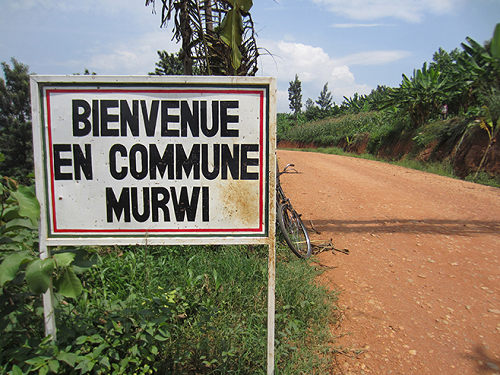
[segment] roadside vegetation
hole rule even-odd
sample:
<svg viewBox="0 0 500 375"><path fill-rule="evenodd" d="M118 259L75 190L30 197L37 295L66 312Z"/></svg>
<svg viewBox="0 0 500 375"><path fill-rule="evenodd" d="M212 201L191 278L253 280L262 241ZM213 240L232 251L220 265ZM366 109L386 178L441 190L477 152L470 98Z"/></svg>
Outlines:
<svg viewBox="0 0 500 375"><path fill-rule="evenodd" d="M116 247L87 249L95 265L80 276L84 289L78 298L68 298L56 293L57 307L56 314L58 331L57 344L44 337L41 295L31 293L26 284L15 282L5 285L2 293L0 374L52 373L89 374L266 374L267 353L267 250L259 247L250 251L247 247L219 246L174 247ZM290 251L281 248L277 265L276 312L276 372L286 374L325 373L331 365L332 337L328 327L335 322L335 293L313 283L318 272L307 263L294 258ZM16 297L15 306L9 307L9 301Z"/></svg>
<svg viewBox="0 0 500 375"><path fill-rule="evenodd" d="M404 75L400 86L394 88L379 86L368 95L355 95L351 98L345 98L339 106L333 102L326 84L316 101L307 99L304 112L297 103L300 82L297 77L290 84L289 95L292 114L278 113L278 143L287 147L337 147L347 152L369 154L384 160L397 161L403 159L407 166L415 166L420 169L437 170L451 176L500 187L500 150L498 146L500 109L500 23L494 31L493 38L482 45L470 38L466 38L467 43L449 53L441 49L436 52L430 64L424 63L421 69L415 69L412 77ZM443 165L436 169L436 164Z"/></svg>
<svg viewBox="0 0 500 375"><path fill-rule="evenodd" d="M54 249L49 257L39 258L37 224L40 208L32 188L19 184L11 178L0 176L0 330L0 374L214 374L265 374L267 370L267 332L268 254L266 246L123 246L73 248L69 247ZM282 374L325 373L333 365L334 343L330 327L337 322L336 292L315 283L319 272L311 263L299 259L279 240L276 268L275 370ZM51 281L54 285L57 338L45 336L42 294L50 288ZM0 152L0 162L5 160Z"/></svg>

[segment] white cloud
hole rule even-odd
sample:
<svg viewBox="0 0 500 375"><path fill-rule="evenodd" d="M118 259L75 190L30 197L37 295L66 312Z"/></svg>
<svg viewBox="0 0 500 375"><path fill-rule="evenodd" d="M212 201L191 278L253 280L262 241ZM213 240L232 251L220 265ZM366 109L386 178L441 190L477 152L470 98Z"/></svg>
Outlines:
<svg viewBox="0 0 500 375"><path fill-rule="evenodd" d="M154 70L156 61L158 62L157 50L166 50L171 53L175 53L179 50L179 46L171 41L171 34L163 30L157 30L156 32L144 34L132 40L127 40L118 44L100 47L100 51L105 50L110 52L103 52L95 51L91 56L85 66L99 74L113 74L136 75L142 75Z"/></svg>
<svg viewBox="0 0 500 375"><path fill-rule="evenodd" d="M394 25L385 24L381 24L375 23L371 24L353 23L345 23L341 24L336 24L330 25L334 28L357 28L376 27L381 27L392 26Z"/></svg>
<svg viewBox="0 0 500 375"><path fill-rule="evenodd" d="M374 51L345 56L340 58L334 58L328 55L322 48L298 43L277 42L266 40L259 40L259 45L265 48L273 54L273 58L264 55L261 59L261 74L278 77L278 112L288 112L288 92L289 82L294 80L296 73L302 84L303 103L309 98L315 100L327 81L336 103L341 104L344 96L351 97L354 93L367 94L372 90L368 85L355 83L355 78L349 67L353 65L377 65L389 63L411 55L406 51Z"/></svg>
<svg viewBox="0 0 500 375"><path fill-rule="evenodd" d="M359 53L346 56L335 61L337 64L356 65L380 65L390 63L410 56L412 52L401 50L394 50L390 51L375 51Z"/></svg>
<svg viewBox="0 0 500 375"><path fill-rule="evenodd" d="M443 14L452 13L466 0L352 0L348 1L342 0L311 0L316 3L323 5L329 10L351 19L360 20L372 20L390 17L404 20L410 22L420 22L426 14Z"/></svg>

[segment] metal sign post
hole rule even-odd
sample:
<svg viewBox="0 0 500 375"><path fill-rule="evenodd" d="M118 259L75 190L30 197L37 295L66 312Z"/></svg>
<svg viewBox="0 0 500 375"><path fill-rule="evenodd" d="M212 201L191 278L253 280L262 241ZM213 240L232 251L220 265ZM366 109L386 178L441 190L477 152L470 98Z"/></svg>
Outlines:
<svg viewBox="0 0 500 375"><path fill-rule="evenodd" d="M275 209L276 79L256 77L172 76L43 76L31 75L31 89L36 188L41 207L40 241L41 257L47 257L51 246L98 245L144 245L229 244L265 244L269 246L268 339L268 373L274 372ZM51 290L44 297L46 332L56 337Z"/></svg>

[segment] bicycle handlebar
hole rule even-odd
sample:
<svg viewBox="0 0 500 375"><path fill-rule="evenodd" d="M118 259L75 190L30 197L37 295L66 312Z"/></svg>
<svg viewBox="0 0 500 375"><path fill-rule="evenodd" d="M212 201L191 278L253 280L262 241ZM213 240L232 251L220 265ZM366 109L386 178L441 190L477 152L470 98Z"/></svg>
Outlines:
<svg viewBox="0 0 500 375"><path fill-rule="evenodd" d="M292 163L288 164L287 164L283 170L283 171L277 173L278 177L279 176L286 173L300 173L294 168L294 164L290 164Z"/></svg>

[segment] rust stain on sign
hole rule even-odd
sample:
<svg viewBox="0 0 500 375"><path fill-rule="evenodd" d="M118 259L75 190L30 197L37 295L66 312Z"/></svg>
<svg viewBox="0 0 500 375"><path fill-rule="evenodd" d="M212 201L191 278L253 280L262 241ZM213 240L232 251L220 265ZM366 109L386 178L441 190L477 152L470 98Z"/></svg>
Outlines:
<svg viewBox="0 0 500 375"><path fill-rule="evenodd" d="M220 184L218 193L220 201L224 208L224 215L229 216L232 222L240 223L245 226L257 226L259 222L259 188L258 181L233 181L229 184Z"/></svg>

